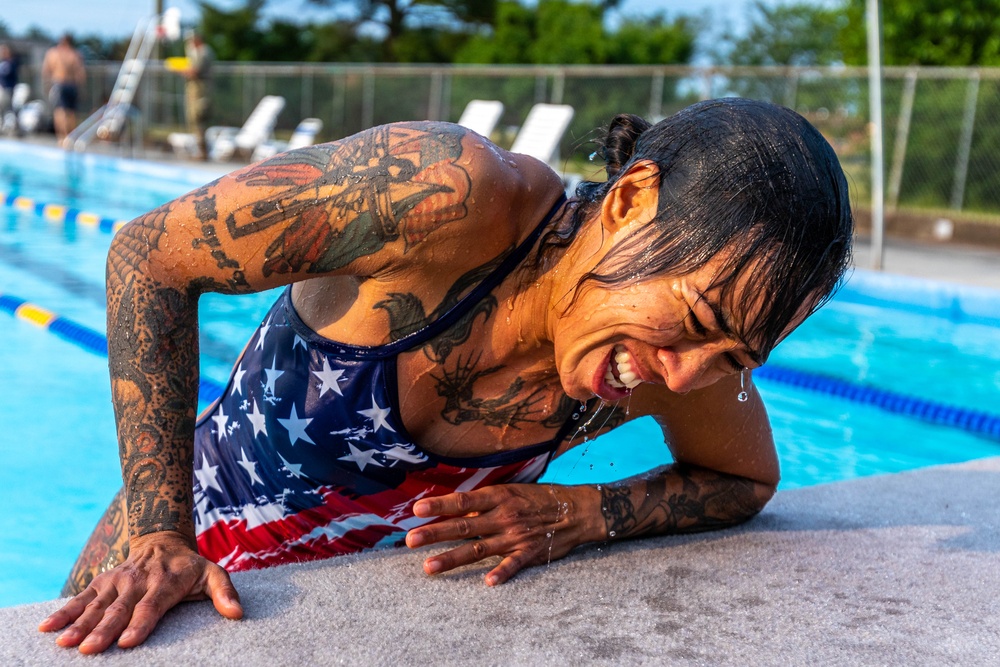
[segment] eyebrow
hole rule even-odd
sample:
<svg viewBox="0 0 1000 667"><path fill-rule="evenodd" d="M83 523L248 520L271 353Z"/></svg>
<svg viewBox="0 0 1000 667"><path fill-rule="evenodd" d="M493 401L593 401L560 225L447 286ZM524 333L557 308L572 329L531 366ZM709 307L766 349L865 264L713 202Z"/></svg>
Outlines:
<svg viewBox="0 0 1000 667"><path fill-rule="evenodd" d="M766 360L763 354L756 351L741 337L737 335L729 317L722 309L720 305L711 300L703 293L696 290L700 300L704 301L713 313L719 326L720 331L725 335L735 338L741 342L745 348L746 355L758 366L763 365Z"/></svg>

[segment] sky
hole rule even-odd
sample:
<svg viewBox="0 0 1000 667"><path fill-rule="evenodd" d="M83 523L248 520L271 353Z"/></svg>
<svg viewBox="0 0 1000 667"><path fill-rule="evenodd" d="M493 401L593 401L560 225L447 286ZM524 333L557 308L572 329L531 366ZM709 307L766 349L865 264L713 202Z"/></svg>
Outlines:
<svg viewBox="0 0 1000 667"><path fill-rule="evenodd" d="M4 0L0 5L0 19L12 34L20 35L33 25L55 36L68 31L77 36L97 34L107 37L118 37L131 35L139 21L154 14L156 6L155 0ZM648 15L655 12L663 12L672 17L682 14L698 14L707 10L718 21L731 20L737 28L752 0L624 0L621 10L627 15ZM266 6L269 12L301 20L310 18L327 19L331 16L328 10L318 10L307 5L305 0L269 0ZM164 7L175 7L181 10L182 23L186 25L197 23L198 5L192 0L163 0ZM224 8L234 8L243 4L240 0L212 0L214 5Z"/></svg>

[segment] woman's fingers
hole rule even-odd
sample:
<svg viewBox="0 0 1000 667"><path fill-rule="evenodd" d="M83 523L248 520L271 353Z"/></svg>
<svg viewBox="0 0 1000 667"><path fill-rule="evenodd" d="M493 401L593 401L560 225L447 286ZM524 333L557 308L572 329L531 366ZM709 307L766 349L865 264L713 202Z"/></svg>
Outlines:
<svg viewBox="0 0 1000 667"><path fill-rule="evenodd" d="M83 612L88 604L97 594L95 588L89 587L88 588L72 598L62 607L54 612L40 623L38 627L39 631L44 632L51 632L60 630L76 620Z"/></svg>
<svg viewBox="0 0 1000 667"><path fill-rule="evenodd" d="M118 588L105 580L101 586L92 585L88 590L96 590L74 622L55 640L59 646L68 647L78 646L82 653L96 653L104 650L115 640L131 620L134 594L120 592ZM84 591L77 598L85 596L88 591Z"/></svg>
<svg viewBox="0 0 1000 667"><path fill-rule="evenodd" d="M421 499L414 504L413 511L416 516L424 518L442 516L460 516L475 512L488 511L498 504L493 490L497 487L488 487L474 492L458 492L435 497Z"/></svg>
<svg viewBox="0 0 1000 667"><path fill-rule="evenodd" d="M51 631L66 628L56 640L58 645L66 647L78 646L81 653L99 653L116 641L121 648L131 648L145 641L168 610L181 601L211 598L219 614L235 620L243 616L238 594L225 570L199 556L185 544L165 538L147 540L140 555L138 545L125 563L95 578L85 591L73 598L39 625L41 631Z"/></svg>
<svg viewBox="0 0 1000 667"><path fill-rule="evenodd" d="M505 555L513 547L512 540L502 537L492 537L494 538L472 540L452 549L426 559L424 563L424 571L428 574L436 574L474 563L492 556Z"/></svg>
<svg viewBox="0 0 1000 667"><path fill-rule="evenodd" d="M243 616L243 610L238 593L228 573L223 568L213 564L208 570L206 580L207 595L212 599L214 607L222 616L231 620L240 620Z"/></svg>
<svg viewBox="0 0 1000 667"><path fill-rule="evenodd" d="M519 551L512 554L501 561L499 565L492 570L486 575L485 580L486 585L493 586L503 584L517 574L518 572L531 564L524 556L524 552Z"/></svg>

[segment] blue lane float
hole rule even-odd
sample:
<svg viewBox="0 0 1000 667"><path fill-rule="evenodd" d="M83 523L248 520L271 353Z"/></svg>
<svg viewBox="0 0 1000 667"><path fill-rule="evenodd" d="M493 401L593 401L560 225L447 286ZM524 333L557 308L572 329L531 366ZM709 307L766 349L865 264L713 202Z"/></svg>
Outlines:
<svg viewBox="0 0 1000 667"><path fill-rule="evenodd" d="M1000 415L953 406L870 386L861 385L827 375L803 371L777 365L766 365L754 371L755 378L827 395L938 425L962 430L983 437L1000 440ZM0 309L43 328L95 354L107 356L107 343L104 335L16 297L0 294ZM199 395L202 401L211 402L223 394L224 387L210 380L201 379Z"/></svg>
<svg viewBox="0 0 1000 667"><path fill-rule="evenodd" d="M913 396L869 386L860 385L834 377L775 365L766 365L754 371L755 379L769 381L828 395L938 425L960 429L976 435L1000 440L1000 415L944 404Z"/></svg>
<svg viewBox="0 0 1000 667"><path fill-rule="evenodd" d="M77 346L97 355L107 357L107 341L104 335L20 298L0 293L0 310L44 329ZM199 389L199 400L209 403L222 395L225 388L212 380L201 378Z"/></svg>
<svg viewBox="0 0 1000 667"><path fill-rule="evenodd" d="M128 221L119 220L59 204L40 202L28 197L0 192L0 205L22 211L29 211L48 221L67 224L75 224L83 226L96 228L105 233L114 233Z"/></svg>

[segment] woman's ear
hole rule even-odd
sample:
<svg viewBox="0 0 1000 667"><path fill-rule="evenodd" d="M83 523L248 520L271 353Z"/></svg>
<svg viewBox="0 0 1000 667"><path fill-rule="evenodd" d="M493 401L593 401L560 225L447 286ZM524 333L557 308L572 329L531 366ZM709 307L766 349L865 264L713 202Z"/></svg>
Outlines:
<svg viewBox="0 0 1000 667"><path fill-rule="evenodd" d="M620 176L603 200L601 210L602 225L611 233L634 222L645 223L655 218L657 208L660 178L658 165L651 160L640 160L630 167L627 172Z"/></svg>

